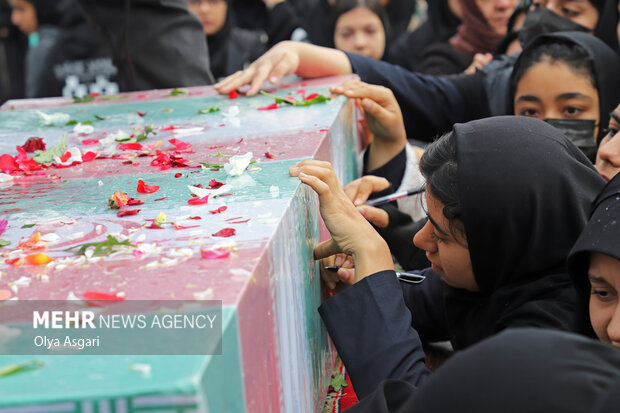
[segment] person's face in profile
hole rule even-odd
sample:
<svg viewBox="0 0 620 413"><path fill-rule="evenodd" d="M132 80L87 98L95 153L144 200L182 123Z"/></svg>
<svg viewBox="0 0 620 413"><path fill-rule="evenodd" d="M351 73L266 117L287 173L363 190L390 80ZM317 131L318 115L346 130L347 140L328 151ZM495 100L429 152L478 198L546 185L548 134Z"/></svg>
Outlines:
<svg viewBox="0 0 620 413"><path fill-rule="evenodd" d="M595 166L600 175L608 181L612 179L616 174L620 172L620 105L610 114L610 119L607 132L603 139L600 142L596 158Z"/></svg>
<svg viewBox="0 0 620 413"><path fill-rule="evenodd" d="M213 35L220 31L226 22L227 10L228 6L226 0L188 0L188 4L190 11L197 15L203 25L205 34L208 36Z"/></svg>
<svg viewBox="0 0 620 413"><path fill-rule="evenodd" d="M433 271L440 275L449 286L474 292L478 291L479 287L475 279L468 247L463 235L453 233L450 222L443 213L444 205L432 195L427 187L426 196L429 219L423 228L415 234L413 241L417 247L426 251L426 257L431 262Z"/></svg>
<svg viewBox="0 0 620 413"><path fill-rule="evenodd" d="M334 32L334 43L336 48L343 51L356 53L379 60L382 58L385 50L385 30L380 18L376 14L366 7L357 7L342 15L337 19Z"/></svg>
<svg viewBox="0 0 620 413"><path fill-rule="evenodd" d="M618 292L620 292L620 260L604 254L593 252L590 259L589 276L591 291L589 308L591 324L598 338L602 341L613 345L620 348L620 303L618 299Z"/></svg>
<svg viewBox="0 0 620 413"><path fill-rule="evenodd" d="M11 21L14 25L18 27L24 34L29 35L37 31L38 25L35 8L32 3L24 0L9 0L9 3L12 8Z"/></svg>
<svg viewBox="0 0 620 413"><path fill-rule="evenodd" d="M514 100L514 115L534 117L542 120L547 119L593 119L598 125L599 119L599 99L597 90L592 83L590 76L581 72L576 71L563 62L559 61L551 63L547 58L534 65L522 76L517 85ZM598 134L598 126L594 131L593 140Z"/></svg>

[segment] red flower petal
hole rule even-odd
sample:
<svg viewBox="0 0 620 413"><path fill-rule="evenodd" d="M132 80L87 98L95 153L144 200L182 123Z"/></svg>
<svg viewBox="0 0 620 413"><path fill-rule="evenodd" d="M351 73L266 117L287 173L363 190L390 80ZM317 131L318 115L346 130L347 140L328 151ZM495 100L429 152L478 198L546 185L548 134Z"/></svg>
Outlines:
<svg viewBox="0 0 620 413"><path fill-rule="evenodd" d="M172 125L167 127L161 128L161 131L168 131L176 129L179 129L180 127Z"/></svg>
<svg viewBox="0 0 620 413"><path fill-rule="evenodd" d="M123 150L140 150L142 149L142 145L140 143L134 142L136 143L130 143L120 144L118 145L118 149Z"/></svg>
<svg viewBox="0 0 620 413"><path fill-rule="evenodd" d="M266 152L265 155L266 158L270 159L274 159L274 156L268 152Z"/></svg>
<svg viewBox="0 0 620 413"><path fill-rule="evenodd" d="M94 145L99 143L99 140L95 139L87 139L82 141L82 144L86 146L90 145Z"/></svg>
<svg viewBox="0 0 620 413"><path fill-rule="evenodd" d="M279 107L277 103L273 103L271 104L263 107L259 107L258 110L271 110L278 109Z"/></svg>
<svg viewBox="0 0 620 413"><path fill-rule="evenodd" d="M6 154L4 154L0 156L0 169L2 172L10 174L14 171L19 170L19 166L16 162L15 158L10 155Z"/></svg>
<svg viewBox="0 0 620 413"><path fill-rule="evenodd" d="M137 209L133 210L121 210L117 212L117 216L120 217L136 215L139 213L140 209Z"/></svg>
<svg viewBox="0 0 620 413"><path fill-rule="evenodd" d="M217 180L213 179L209 181L209 188L213 189L217 189L224 185L224 183L216 181Z"/></svg>
<svg viewBox="0 0 620 413"><path fill-rule="evenodd" d="M236 235L236 230L233 228L225 228L213 234L212 235L212 236L217 237L230 237Z"/></svg>
<svg viewBox="0 0 620 413"><path fill-rule="evenodd" d="M144 113L138 110L139 111L136 111L139 116L142 117L146 116L147 113Z"/></svg>
<svg viewBox="0 0 620 413"><path fill-rule="evenodd" d="M237 221L233 221L229 223L234 224L246 223L250 221L250 219L245 219L247 220Z"/></svg>
<svg viewBox="0 0 620 413"><path fill-rule="evenodd" d="M189 199L187 202L191 205L197 205L209 203L208 202L209 195L208 195L202 198L197 198L197 197Z"/></svg>
<svg viewBox="0 0 620 413"><path fill-rule="evenodd" d="M159 201L167 199L168 198L167 196L165 197L156 199L153 201Z"/></svg>
<svg viewBox="0 0 620 413"><path fill-rule="evenodd" d="M5 262L6 264L11 265L17 265L15 264L19 261L19 257L15 257L17 258L10 259L6 259Z"/></svg>
<svg viewBox="0 0 620 413"><path fill-rule="evenodd" d="M170 224L177 230L181 230L186 229L195 228L199 227L199 225L191 226L184 226L178 225L173 222Z"/></svg>
<svg viewBox="0 0 620 413"><path fill-rule="evenodd" d="M181 173L177 173L173 176L176 178L180 178L183 174Z"/></svg>
<svg viewBox="0 0 620 413"><path fill-rule="evenodd" d="M244 138L241 138L240 140L235 143L239 144L243 142Z"/></svg>
<svg viewBox="0 0 620 413"><path fill-rule="evenodd" d="M169 140L169 144L170 143L175 146L175 150L180 151L188 151L192 149L192 144L191 144L174 138Z"/></svg>
<svg viewBox="0 0 620 413"><path fill-rule="evenodd" d="M196 220L200 220L203 219L199 216L190 216L189 219Z"/></svg>
<svg viewBox="0 0 620 413"><path fill-rule="evenodd" d="M159 188L159 186L150 186L146 184L141 180L139 180L138 183L137 188L137 192L142 193L152 193L156 192Z"/></svg>
<svg viewBox="0 0 620 413"><path fill-rule="evenodd" d="M97 154L93 152L90 151L82 155L82 162L88 162L94 160L97 156Z"/></svg>
<svg viewBox="0 0 620 413"><path fill-rule="evenodd" d="M65 162L71 157L71 153L68 151L61 157L60 158L61 162Z"/></svg>
<svg viewBox="0 0 620 413"><path fill-rule="evenodd" d="M140 205L144 204L144 201L135 199L129 199L127 203L127 205L132 206L136 205Z"/></svg>
<svg viewBox="0 0 620 413"><path fill-rule="evenodd" d="M205 250L201 250L201 255L203 259L220 259L229 257L230 253L231 252L227 249L223 248L215 248L217 249Z"/></svg>
<svg viewBox="0 0 620 413"><path fill-rule="evenodd" d="M103 306L111 304L115 302L124 300L126 299L115 294L111 294L99 292L88 291L83 293L83 298L92 306Z"/></svg>
<svg viewBox="0 0 620 413"><path fill-rule="evenodd" d="M227 210L227 208L226 206L222 206L215 210L210 210L209 212L212 214L216 214L221 213Z"/></svg>
<svg viewBox="0 0 620 413"><path fill-rule="evenodd" d="M232 90L228 95L229 99L236 99L238 96L238 92L236 90Z"/></svg>
<svg viewBox="0 0 620 413"><path fill-rule="evenodd" d="M318 97L319 96L318 93L314 93L304 98L304 100L308 101Z"/></svg>

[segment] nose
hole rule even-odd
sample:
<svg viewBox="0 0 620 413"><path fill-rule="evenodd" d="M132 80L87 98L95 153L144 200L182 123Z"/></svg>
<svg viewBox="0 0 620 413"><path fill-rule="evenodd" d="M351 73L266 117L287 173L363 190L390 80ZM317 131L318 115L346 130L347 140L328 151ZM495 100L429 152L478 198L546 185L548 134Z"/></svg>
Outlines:
<svg viewBox="0 0 620 413"><path fill-rule="evenodd" d="M358 30L355 34L354 40L354 44L357 49L364 49L367 43L365 34L360 30Z"/></svg>
<svg viewBox="0 0 620 413"><path fill-rule="evenodd" d="M620 169L620 131L608 140L601 142L598 151L598 156L603 160L609 163L615 167Z"/></svg>
<svg viewBox="0 0 620 413"><path fill-rule="evenodd" d="M498 9L502 10L507 9L513 6L513 0L496 0L494 3L495 8Z"/></svg>
<svg viewBox="0 0 620 413"><path fill-rule="evenodd" d="M425 225L416 233L413 239L414 245L430 253L436 252L437 248L437 244L435 240L431 237L432 225L428 220Z"/></svg>
<svg viewBox="0 0 620 413"><path fill-rule="evenodd" d="M607 334L613 345L620 346L620 305L616 305L613 315L607 327Z"/></svg>
<svg viewBox="0 0 620 413"><path fill-rule="evenodd" d="M11 22L14 26L18 26L19 28L19 18L18 14L14 9L11 13Z"/></svg>

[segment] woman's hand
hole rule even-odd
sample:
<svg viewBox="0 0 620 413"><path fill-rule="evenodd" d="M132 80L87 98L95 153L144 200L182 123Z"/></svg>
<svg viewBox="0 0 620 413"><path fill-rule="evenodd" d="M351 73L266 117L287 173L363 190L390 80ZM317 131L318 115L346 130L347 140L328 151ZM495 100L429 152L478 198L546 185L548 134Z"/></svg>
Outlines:
<svg viewBox="0 0 620 413"><path fill-rule="evenodd" d="M250 83L250 88L247 93L247 96L252 96L256 94L267 79L273 84L277 84L282 77L289 75L295 72L299 65L299 54L297 48L298 43L288 41L278 43L251 64L247 69L239 71L227 77L215 85L215 89L219 92L224 94Z"/></svg>
<svg viewBox="0 0 620 413"><path fill-rule="evenodd" d="M358 207L358 211L370 222L374 225L380 228L386 228L389 224L389 215L385 210L365 205L364 204L372 193L378 192L384 190L390 185L388 180L384 178L370 175L366 175L349 183L344 189L344 191L348 198Z"/></svg>
<svg viewBox="0 0 620 413"><path fill-rule="evenodd" d="M319 196L320 212L325 223L333 238L316 246L314 250L315 259L322 259L342 252L353 257L355 268L355 282L369 275L383 270L394 269L390 251L383 239L362 216L343 191L330 163L312 160L301 161L289 170L290 176L298 176L303 183L310 186Z"/></svg>
<svg viewBox="0 0 620 413"><path fill-rule="evenodd" d="M332 291L339 292L355 282L355 271L352 257L350 257L345 254L336 254L321 260L321 276L328 289ZM327 267L339 267L338 270L325 269Z"/></svg>
<svg viewBox="0 0 620 413"><path fill-rule="evenodd" d="M368 84L359 80L349 80L341 85L329 88L332 93L344 95L349 98L361 99L361 104L364 109L368 126L377 139L393 142L406 142L406 133L402 114L398 103L392 91L386 87Z"/></svg>
<svg viewBox="0 0 620 413"><path fill-rule="evenodd" d="M254 62L246 69L232 74L214 86L219 93L226 94L243 86L249 84L251 88L247 91L246 96L252 96L256 94L266 80L276 85L283 77L294 73L302 77L312 78L317 77L341 75L352 73L352 68L349 60L345 53L341 51L293 41L279 42Z"/></svg>

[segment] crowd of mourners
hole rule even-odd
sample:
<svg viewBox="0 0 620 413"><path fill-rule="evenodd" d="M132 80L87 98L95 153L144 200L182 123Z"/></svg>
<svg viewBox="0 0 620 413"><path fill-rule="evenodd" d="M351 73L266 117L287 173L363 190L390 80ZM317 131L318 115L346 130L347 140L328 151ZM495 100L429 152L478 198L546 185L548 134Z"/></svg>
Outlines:
<svg viewBox="0 0 620 413"><path fill-rule="evenodd" d="M350 411L383 412L515 411L620 412L620 16L618 0L248 0L8 0L0 2L0 98L68 96L157 88L214 84L220 94L240 89L249 97L293 74L306 78L354 74L358 77L331 88L331 93L357 100L372 137L360 157L360 178L343 187L329 162L302 160L288 171L319 194L320 213L332 237L316 246L326 299L318 310L345 366L360 402ZM437 341L448 345L454 354L438 367L429 368L426 349ZM406 191L413 194L378 206L371 200Z"/></svg>

